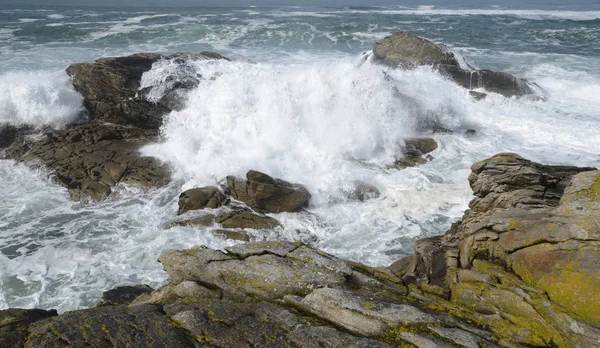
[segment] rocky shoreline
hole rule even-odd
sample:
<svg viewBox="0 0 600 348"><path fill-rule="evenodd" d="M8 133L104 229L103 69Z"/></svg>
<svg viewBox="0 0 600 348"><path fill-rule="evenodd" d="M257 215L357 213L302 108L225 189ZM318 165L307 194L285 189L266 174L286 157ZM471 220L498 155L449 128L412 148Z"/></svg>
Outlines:
<svg viewBox="0 0 600 348"><path fill-rule="evenodd" d="M0 311L0 347L288 347L521 347L576 347L600 344L600 173L597 169L537 164L512 153L502 153L473 165L469 181L475 195L462 219L443 235L416 241L413 256L403 258L388 267L375 268L334 257L306 244L282 242L251 242L244 229L269 229L277 226L276 213L301 211L312 197L306 188L250 169L244 178L224 177L220 186L195 187L180 194L178 215L173 225L221 225L215 234L248 242L218 251L199 246L189 250L169 250L158 258L169 277L166 285L156 290L144 285L108 290L97 307L64 313L34 309L11 309ZM213 52L194 54L138 54L127 57L105 58L89 64L73 64L67 69L75 87L84 97L85 120L64 130L45 130L38 136L34 127L0 126L6 158L47 168L55 181L66 187L74 200L99 201L110 197L116 185L124 184L147 188L164 186L169 180L169 170L155 159L139 155L140 146L160 140L159 129L164 114L182 107L186 93L202 80L187 61L228 59ZM405 69L429 64L465 88L480 88L509 97L533 94L534 85L504 73L467 69L446 47L402 31L377 42L369 61ZM434 160L429 154L439 146L426 135L441 130L431 123L423 137L405 139L402 151L390 168L401 169ZM169 60L186 79L163 80L158 98L151 86L142 87L141 76L160 60ZM357 181L347 197L361 201L379 196L378 189ZM484 93L474 91L474 98L486 98Z"/></svg>

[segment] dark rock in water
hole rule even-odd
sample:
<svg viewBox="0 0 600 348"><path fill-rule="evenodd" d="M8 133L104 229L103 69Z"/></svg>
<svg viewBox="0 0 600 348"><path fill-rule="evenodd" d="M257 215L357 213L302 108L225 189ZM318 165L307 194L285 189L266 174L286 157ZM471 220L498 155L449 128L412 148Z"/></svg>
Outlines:
<svg viewBox="0 0 600 348"><path fill-rule="evenodd" d="M60 316L51 320L38 321L30 326L27 347L99 347L197 347L197 341L171 319L165 315L161 306L151 305L141 305L132 307L118 306L104 306L64 313Z"/></svg>
<svg viewBox="0 0 600 348"><path fill-rule="evenodd" d="M29 333L28 329L31 324L38 321L57 316L58 314L55 309L49 311L38 309L9 309L5 310L0 310L0 347L5 348L20 348L24 346L27 340Z"/></svg>
<svg viewBox="0 0 600 348"><path fill-rule="evenodd" d="M215 53L209 52L202 53L178 53L167 56L151 53L140 53L124 57L102 58L97 60L93 63L79 63L73 64L67 68L68 75L72 77L72 81L75 89L84 96L84 105L92 120L99 120L124 125L130 125L146 129L158 129L162 122L162 117L178 104L175 92L178 88L174 85L168 94L173 94L162 103L155 103L147 99L139 89L142 75L151 69L153 64L163 59L170 59L176 61L208 59L227 59ZM189 86L178 86L185 89Z"/></svg>
<svg viewBox="0 0 600 348"><path fill-rule="evenodd" d="M355 199L361 201L365 201L371 199L378 198L381 194L378 189L374 186L369 184L358 180L353 183L354 189L349 195L349 199Z"/></svg>
<svg viewBox="0 0 600 348"><path fill-rule="evenodd" d="M402 150L402 158L397 159L394 164L394 167L401 169L427 163L433 159L433 157L427 154L437 149L438 145L433 138L408 138L403 141L405 141L405 145Z"/></svg>
<svg viewBox="0 0 600 348"><path fill-rule="evenodd" d="M219 237L225 239L235 240L249 242L250 240L250 236L246 233L242 231L230 230L222 229L212 230L211 232L214 236Z"/></svg>
<svg viewBox="0 0 600 348"><path fill-rule="evenodd" d="M520 345L543 346L550 342L555 346L573 347L594 345L600 337L600 263L598 259L600 254L600 171L590 168L540 165L514 154L502 153L473 165L469 181L475 195L461 221L454 224L445 235L421 240L415 244L415 256L397 261L390 268L395 274L421 291L425 297L437 304L443 303L428 295L431 289L447 293L445 306L452 308L466 308L472 312L471 318L481 325L489 325L493 331Z"/></svg>
<svg viewBox="0 0 600 348"><path fill-rule="evenodd" d="M6 148L12 145L16 141L34 130L32 126L14 126L9 124L0 125L0 148Z"/></svg>
<svg viewBox="0 0 600 348"><path fill-rule="evenodd" d="M507 97L524 95L534 93L526 80L517 78L507 73L473 69L469 66L461 66L454 53L450 52L445 45L432 42L407 32L401 31L392 34L376 42L373 47L374 62L381 63L393 67L409 68L414 66L429 65L433 66L458 84L469 89L483 88L492 92L498 93Z"/></svg>
<svg viewBox="0 0 600 348"><path fill-rule="evenodd" d="M440 71L458 84L465 88L472 89L483 88L491 92L497 93L507 97L516 96L520 96L534 93L526 80L517 78L509 74L501 72L497 72L489 70L466 70L459 67L458 66L439 66Z"/></svg>
<svg viewBox="0 0 600 348"><path fill-rule="evenodd" d="M472 91L469 91L470 96L474 98L474 99L478 101L483 100L487 97L487 94L471 90Z"/></svg>
<svg viewBox="0 0 600 348"><path fill-rule="evenodd" d="M24 140L14 143L7 151L7 157L23 162L31 161L41 163L51 170L53 179L67 188L73 200L86 200L100 201L107 197L112 191L112 187L120 183L131 184L144 189L161 186L168 181L168 174L165 168L152 158L140 156L138 150L140 146L156 139L157 132L152 130L145 130L115 125L101 124L89 124L74 127L63 131L54 131L46 134L40 139L34 142Z"/></svg>
<svg viewBox="0 0 600 348"><path fill-rule="evenodd" d="M137 285L135 286L124 286L113 289L107 291L102 294L102 301L100 305L127 305L133 302L139 296L146 293L150 293L155 290L147 285Z"/></svg>
<svg viewBox="0 0 600 348"><path fill-rule="evenodd" d="M209 208L217 208L227 203L225 195L221 192L219 188L212 186L207 186L209 187L195 188L184 191L179 197L178 206L179 206L178 215L182 214L188 211Z"/></svg>
<svg viewBox="0 0 600 348"><path fill-rule="evenodd" d="M472 137L476 135L476 130L472 129L467 129L465 133L467 137Z"/></svg>
<svg viewBox="0 0 600 348"><path fill-rule="evenodd" d="M279 226L278 221L270 217L260 214L254 212L249 209L241 207L228 207L225 211L215 214L207 214L197 217L186 218L182 220L173 222L171 225L188 226L211 226L219 223L223 228L230 229L242 228L261 229L271 229Z"/></svg>
<svg viewBox="0 0 600 348"><path fill-rule="evenodd" d="M434 43L428 40L414 35L405 31L395 32L388 36L376 42L373 47L373 54L376 59L391 67L407 67L421 65L436 65L443 64L459 66L454 54L441 44Z"/></svg>
<svg viewBox="0 0 600 348"><path fill-rule="evenodd" d="M232 197L243 202L252 208L259 211L276 213L283 212L294 212L299 210L306 205L310 198L310 194L303 185L296 184L292 184L282 180L272 178L266 174L251 170L247 174L247 180L240 179L232 176L227 177L227 188Z"/></svg>

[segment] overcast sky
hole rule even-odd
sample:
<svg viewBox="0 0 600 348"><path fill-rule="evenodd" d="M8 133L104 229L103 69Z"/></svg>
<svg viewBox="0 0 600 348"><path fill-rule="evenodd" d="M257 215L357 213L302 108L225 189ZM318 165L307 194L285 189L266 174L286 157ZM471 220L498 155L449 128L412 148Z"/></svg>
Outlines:
<svg viewBox="0 0 600 348"><path fill-rule="evenodd" d="M423 1L413 0L373 0L369 1L363 0L0 0L0 5L4 4L13 6L18 5L50 6L59 5L94 6L155 6L168 7L191 6L195 7L234 6L246 7L250 5L263 6L319 5L324 6L337 6L360 5L364 6L385 5L404 5L408 6L425 5L445 5L451 7L485 7L491 5L513 8L543 8L554 7L558 8L599 9L600 0L482 0L427 0Z"/></svg>

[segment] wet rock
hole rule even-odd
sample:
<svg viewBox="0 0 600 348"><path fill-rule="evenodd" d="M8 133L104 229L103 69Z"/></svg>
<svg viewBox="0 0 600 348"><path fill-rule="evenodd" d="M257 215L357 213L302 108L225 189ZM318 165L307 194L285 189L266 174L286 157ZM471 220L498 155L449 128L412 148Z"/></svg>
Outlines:
<svg viewBox="0 0 600 348"><path fill-rule="evenodd" d="M101 201L110 195L113 187L121 183L128 184L145 189L162 186L169 180L166 168L150 157L140 156L138 149L143 145L156 139L156 131L105 124L87 124L73 127L66 130L48 132L36 141L23 140L14 143L6 152L6 156L21 162L46 165L54 180L68 189L72 199L83 201Z"/></svg>
<svg viewBox="0 0 600 348"><path fill-rule="evenodd" d="M469 90L469 95L474 99L477 101L484 100L487 96L487 94L485 93L475 91L471 90L470 92Z"/></svg>
<svg viewBox="0 0 600 348"><path fill-rule="evenodd" d="M30 126L16 126L8 124L0 124L0 149L10 147L17 139L21 139L25 135L34 131L34 128Z"/></svg>
<svg viewBox="0 0 600 348"><path fill-rule="evenodd" d="M409 68L414 66L427 65L433 66L453 81L462 86L469 89L483 88L489 91L501 94L507 97L525 95L534 93L527 81L502 72L497 72L489 70L476 70L465 64L461 65L454 54L442 44L434 43L426 39L418 37L405 31L391 33L392 34L376 42L373 49L374 62L383 64L393 67Z"/></svg>
<svg viewBox="0 0 600 348"><path fill-rule="evenodd" d="M468 137L472 137L476 135L476 130L472 129L467 129L465 133L466 136Z"/></svg>
<svg viewBox="0 0 600 348"><path fill-rule="evenodd" d="M310 194L303 185L289 183L285 181L273 178L265 174L251 170L246 174L247 180L240 179L232 176L227 177L227 188L229 193L235 199L243 202L253 209L264 212L278 213L281 212L294 212L299 210L306 205L310 198Z"/></svg>
<svg viewBox="0 0 600 348"><path fill-rule="evenodd" d="M355 199L360 201L364 201L372 199L378 198L381 194L378 189L374 186L365 182L356 180L358 181L353 182L354 187L353 191L349 193L348 197L351 199Z"/></svg>
<svg viewBox="0 0 600 348"><path fill-rule="evenodd" d="M137 285L135 286L124 286L113 289L107 291L102 294L102 300L101 305L126 305L131 303L138 297L143 294L150 293L154 290L147 285Z"/></svg>
<svg viewBox="0 0 600 348"><path fill-rule="evenodd" d="M424 164L433 159L433 157L427 154L437 149L438 145L433 138L408 138L403 141L405 141L405 145L402 149L402 157L395 161L394 166L399 169L403 169L409 167L413 167L422 164Z"/></svg>
<svg viewBox="0 0 600 348"><path fill-rule="evenodd" d="M216 214L210 213L195 217L185 217L181 220L175 221L170 225L189 226L213 226L217 224L226 229L248 228L255 229L272 229L280 225L278 221L275 219L265 215L256 213L246 208L240 207L229 207Z"/></svg>
<svg viewBox="0 0 600 348"><path fill-rule="evenodd" d="M151 69L154 64L162 60L176 60L225 59L225 57L209 52L194 54L177 53L168 56L152 53L139 53L124 57L99 58L93 63L78 63L70 65L67 69L67 74L72 77L73 87L84 96L84 105L91 119L147 129L158 129L162 122L162 116L172 110L174 96L167 97L167 101L160 103L155 103L145 97L144 93L140 93L140 81L143 74ZM170 93L174 93L185 86L172 86Z"/></svg>
<svg viewBox="0 0 600 348"><path fill-rule="evenodd" d="M219 229L217 230L210 231L214 236L226 239L241 241L249 242L250 240L250 236L246 233L242 231L231 230L223 229Z"/></svg>
<svg viewBox="0 0 600 348"><path fill-rule="evenodd" d="M178 206L179 206L178 215L180 215L191 210L197 210L207 208L215 209L227 203L225 195L221 192L219 188L212 186L206 186L208 187L195 188L184 191L179 197Z"/></svg>
<svg viewBox="0 0 600 348"><path fill-rule="evenodd" d="M58 314L55 309L49 311L38 309L8 309L4 310L0 310L0 347L7 348L19 348L23 347L29 334L29 326L34 322L57 316Z"/></svg>
<svg viewBox="0 0 600 348"><path fill-rule="evenodd" d="M161 306L149 305L142 305L133 307L117 306L104 306L83 310L68 312L49 320L37 321L29 327L30 334L24 347L83 347L87 346L98 347L196 347L196 341L182 328L177 326L169 317L164 315Z"/></svg>

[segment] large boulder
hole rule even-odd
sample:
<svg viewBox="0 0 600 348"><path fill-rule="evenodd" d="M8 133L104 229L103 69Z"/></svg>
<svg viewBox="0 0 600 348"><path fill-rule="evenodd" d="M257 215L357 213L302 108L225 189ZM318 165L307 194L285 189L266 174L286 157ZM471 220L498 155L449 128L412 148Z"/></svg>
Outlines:
<svg viewBox="0 0 600 348"><path fill-rule="evenodd" d="M373 52L374 58L391 67L406 67L422 65L437 65L444 64L448 65L459 66L454 54L445 46L414 35L404 30L399 32L395 32L376 42L373 47Z"/></svg>
<svg viewBox="0 0 600 348"><path fill-rule="evenodd" d="M161 186L168 181L168 173L165 167L151 157L140 156L138 149L142 145L157 139L157 131L105 124L87 124L73 127L62 131L54 131L44 134L36 141L23 139L14 143L6 152L7 157L22 162L42 163L51 171L52 178L67 188L73 200L90 201L101 201L110 195L113 187L120 183L130 184L145 189Z"/></svg>
<svg viewBox="0 0 600 348"><path fill-rule="evenodd" d="M404 140L405 144L402 148L402 156L395 161L394 167L400 169L404 169L408 167L413 167L421 164L425 164L434 158L428 153L432 152L438 148L437 142L431 138L408 138Z"/></svg>
<svg viewBox="0 0 600 348"><path fill-rule="evenodd" d="M415 256L399 260L389 268L406 283L415 284L424 295L438 293L451 302L440 302L435 295L427 297L444 306L466 308L474 312L474 317L481 325L489 325L495 332L504 332L514 342L537 346L553 345L568 347L591 345L600 338L600 269L599 265L600 225L600 171L590 168L542 165L525 159L515 154L503 153L473 165L469 181L476 197L472 201L461 222L455 224L445 235L421 240L415 244Z"/></svg>
<svg viewBox="0 0 600 348"><path fill-rule="evenodd" d="M72 77L73 87L84 96L84 105L91 119L125 125L130 125L146 129L158 129L162 122L162 116L171 111L174 106L173 100L177 98L177 90L194 88L197 75L186 76L167 76L164 80L170 80L169 89L164 91L165 96L172 95L163 102L157 102L146 97L146 94L140 91L142 75L152 68L154 64L162 60L171 60L174 64L182 65L187 60L228 59L220 55L210 52L200 53L178 53L170 55L164 55L153 53L139 53L123 57L100 58L93 63L78 63L70 65L67 69L67 74Z"/></svg>
<svg viewBox="0 0 600 348"><path fill-rule="evenodd" d="M230 195L237 200L242 201L250 207L258 211L275 213L284 212L294 212L299 210L308 203L311 196L307 189L303 186L298 184L294 184L281 180L273 178L261 172L251 170L246 173L246 180L241 179L231 176L227 177L227 188Z"/></svg>
<svg viewBox="0 0 600 348"><path fill-rule="evenodd" d="M520 79L506 73L487 70L480 70L474 69L465 63L461 64L454 54L444 45L414 35L405 31L391 33L392 34L376 42L373 47L373 61L392 67L408 68L416 66L432 66L458 84L469 89L483 88L492 92L498 93L508 97L535 93L526 80Z"/></svg>
<svg viewBox="0 0 600 348"><path fill-rule="evenodd" d="M178 214L180 215L188 211L197 210L208 208L213 209L220 207L228 202L225 196L218 187L211 186L189 189L180 194L178 202L179 209L178 210Z"/></svg>

